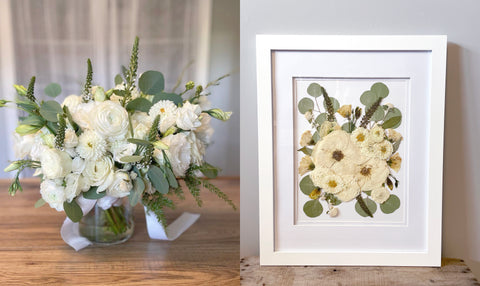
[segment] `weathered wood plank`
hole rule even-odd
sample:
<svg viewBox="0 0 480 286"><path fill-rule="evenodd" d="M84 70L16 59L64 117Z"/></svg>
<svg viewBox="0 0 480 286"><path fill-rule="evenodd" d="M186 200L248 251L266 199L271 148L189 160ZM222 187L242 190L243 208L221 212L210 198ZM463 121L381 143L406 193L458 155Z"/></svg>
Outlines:
<svg viewBox="0 0 480 286"><path fill-rule="evenodd" d="M357 267L337 266L333 267L315 266L259 266L259 261L258 257L241 258L240 272L242 285L273 285L277 286L288 285L299 285L306 286L310 285L339 286L345 285L368 286L372 285L405 286L420 286L427 285L431 286L474 285L480 285L480 284L469 269L462 260L454 259L443 259L441 268L425 267Z"/></svg>

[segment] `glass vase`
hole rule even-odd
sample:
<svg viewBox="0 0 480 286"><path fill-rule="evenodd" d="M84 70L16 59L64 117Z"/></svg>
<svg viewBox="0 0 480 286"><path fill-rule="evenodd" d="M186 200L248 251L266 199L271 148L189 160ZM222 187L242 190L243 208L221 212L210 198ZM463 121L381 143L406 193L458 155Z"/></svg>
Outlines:
<svg viewBox="0 0 480 286"><path fill-rule="evenodd" d="M118 244L126 241L132 236L134 229L133 209L130 204L128 198L120 198L111 205L111 207L105 210L96 203L91 211L83 216L79 223L79 234L86 238L95 244L104 245L109 245Z"/></svg>

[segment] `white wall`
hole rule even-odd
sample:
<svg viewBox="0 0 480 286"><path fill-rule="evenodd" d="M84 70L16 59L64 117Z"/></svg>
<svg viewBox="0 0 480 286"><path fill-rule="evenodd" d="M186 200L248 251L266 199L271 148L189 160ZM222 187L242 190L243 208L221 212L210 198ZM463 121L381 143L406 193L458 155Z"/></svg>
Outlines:
<svg viewBox="0 0 480 286"><path fill-rule="evenodd" d="M480 105L480 39L478 35L480 2L471 0L450 1L446 0L431 0L417 1L413 0L395 1L369 0L362 1L348 0L326 0L322 1L310 0L297 1L281 0L241 0L241 77L241 116L242 120L240 129L241 143L241 256L258 255L258 203L257 146L255 48L255 34L383 34L387 35L404 34L448 34L448 56L445 133L443 233L443 256L464 258L478 276L480 275L480 150L477 143L480 139L479 111Z"/></svg>

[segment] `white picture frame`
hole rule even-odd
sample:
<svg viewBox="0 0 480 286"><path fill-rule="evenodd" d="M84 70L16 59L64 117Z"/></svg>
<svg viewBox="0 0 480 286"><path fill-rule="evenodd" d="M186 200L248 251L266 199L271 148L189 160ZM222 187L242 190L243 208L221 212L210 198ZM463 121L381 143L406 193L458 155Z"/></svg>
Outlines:
<svg viewBox="0 0 480 286"><path fill-rule="evenodd" d="M446 58L447 36L376 36L256 35L257 77L259 177L260 265L353 265L404 266L441 266L442 186ZM386 222L375 224L364 222L343 223L317 222L310 225L300 225L296 219L296 162L294 141L298 139L294 133L294 124L287 113L296 109L295 78L330 79L375 79L408 78L406 106L408 110L405 122L408 133L404 140L408 157L402 164L406 167L405 200L403 215L398 218L399 224ZM276 114L276 108L288 111L280 115ZM364 56L373 62L365 67ZM371 238L365 244L359 235ZM393 244L390 233L395 237L397 244ZM418 204L413 199L416 195L420 198ZM288 138L284 142L278 138ZM413 188L411 182L418 183Z"/></svg>

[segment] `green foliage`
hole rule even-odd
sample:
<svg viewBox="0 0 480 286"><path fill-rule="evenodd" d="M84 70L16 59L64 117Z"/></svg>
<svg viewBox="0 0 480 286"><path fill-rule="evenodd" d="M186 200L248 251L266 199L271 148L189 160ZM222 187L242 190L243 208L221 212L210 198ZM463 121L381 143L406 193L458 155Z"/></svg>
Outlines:
<svg viewBox="0 0 480 286"><path fill-rule="evenodd" d="M326 121L327 121L328 116L327 113L322 113L320 114L316 117L315 122L316 123L320 126Z"/></svg>
<svg viewBox="0 0 480 286"><path fill-rule="evenodd" d="M313 83L309 85L307 89L307 93L311 96L316 98L317 97L321 96L325 93L325 89L323 87L316 83Z"/></svg>
<svg viewBox="0 0 480 286"><path fill-rule="evenodd" d="M130 190L129 199L130 204L132 207L134 206L139 202L145 189L145 184L142 178L138 176L133 181L133 187L131 191Z"/></svg>
<svg viewBox="0 0 480 286"><path fill-rule="evenodd" d="M39 111L43 118L49 121L54 122L58 122L58 115L62 115L63 114L63 110L61 106L58 102L54 101L45 101L47 102L43 102L41 106Z"/></svg>
<svg viewBox="0 0 480 286"><path fill-rule="evenodd" d="M380 204L380 208L383 213L388 214L392 213L397 210L400 206L400 199L395 195L391 194L390 196L384 203Z"/></svg>
<svg viewBox="0 0 480 286"><path fill-rule="evenodd" d="M312 141L313 139L314 143L316 143L321 139L319 134L317 130L312 136Z"/></svg>
<svg viewBox="0 0 480 286"><path fill-rule="evenodd" d="M82 194L84 198L94 200L102 198L106 195L106 191L98 193L97 191L98 187L91 187L87 192L83 192Z"/></svg>
<svg viewBox="0 0 480 286"><path fill-rule="evenodd" d="M302 152L306 155L310 155L309 156L311 155L313 150L312 149L305 146L297 150L298 151Z"/></svg>
<svg viewBox="0 0 480 286"><path fill-rule="evenodd" d="M226 112L218 108L214 108L216 109L212 109L205 111L205 112L210 115L214 118L218 119L222 121L226 121L229 120L232 114L232 112Z"/></svg>
<svg viewBox="0 0 480 286"><path fill-rule="evenodd" d="M78 204L75 199L70 203L69 204L66 200L63 205L64 209L65 212L68 217L69 218L74 222L79 222L83 216L83 212L81 208Z"/></svg>
<svg viewBox="0 0 480 286"><path fill-rule="evenodd" d="M30 114L37 114L38 112L38 106L35 102L27 101L17 101L16 103L18 108Z"/></svg>
<svg viewBox="0 0 480 286"><path fill-rule="evenodd" d="M28 87L27 92L25 96L28 100L35 103L36 101L36 99L34 95L34 87L36 79L36 78L37 77L33 76L30 81Z"/></svg>
<svg viewBox="0 0 480 286"><path fill-rule="evenodd" d="M156 192L153 194L143 193L142 198L142 204L146 207L148 212L153 212L156 216L158 220L163 226L165 228L167 227L166 222L164 211L164 207L168 207L172 209L175 207L173 202L169 198L158 192Z"/></svg>
<svg viewBox="0 0 480 286"><path fill-rule="evenodd" d="M163 171L158 167L154 165L151 165L148 170L147 175L150 181L155 189L162 194L167 194L169 190L169 184L167 179Z"/></svg>
<svg viewBox="0 0 480 286"><path fill-rule="evenodd" d="M301 114L305 114L308 111L310 111L314 109L314 102L309 98L303 98L299 101L298 106L298 108Z"/></svg>
<svg viewBox="0 0 480 286"><path fill-rule="evenodd" d="M326 201L327 201L333 205L335 206L341 204L342 202L341 200L337 198L334 194L329 193L325 193L325 197Z"/></svg>
<svg viewBox="0 0 480 286"><path fill-rule="evenodd" d="M370 120L376 122L383 120L385 115L383 108L380 106L378 106L376 110L373 114Z"/></svg>
<svg viewBox="0 0 480 286"><path fill-rule="evenodd" d="M369 216L373 218L373 214L377 211L377 207L376 203L372 200L368 198L363 199L360 195L356 197L357 201L355 205L355 209L360 216L365 217Z"/></svg>
<svg viewBox="0 0 480 286"><path fill-rule="evenodd" d="M135 82L137 74L138 66L138 55L139 43L139 39L140 38L136 37L132 49L129 68L125 78L127 82L127 86L126 90L131 91L133 90L135 86Z"/></svg>
<svg viewBox="0 0 480 286"><path fill-rule="evenodd" d="M22 120L20 124L23 125L29 125L39 127L43 127L45 124L45 120L40 116L32 114L32 115L27 116L24 120Z"/></svg>
<svg viewBox="0 0 480 286"><path fill-rule="evenodd" d="M306 175L306 176L302 178L299 184L300 186L301 191L306 195L308 196L313 190L317 189L317 188L312 181L309 175Z"/></svg>
<svg viewBox="0 0 480 286"><path fill-rule="evenodd" d="M50 83L50 84L46 86L44 90L45 94L49 96L54 98L58 96L61 92L62 90L60 85L56 83Z"/></svg>
<svg viewBox="0 0 480 286"><path fill-rule="evenodd" d="M130 138L126 140L128 141L128 142L133 144L145 146L150 146L154 144L150 142L145 140L133 138Z"/></svg>
<svg viewBox="0 0 480 286"><path fill-rule="evenodd" d="M92 98L91 90L92 86L93 74L92 64L90 59L87 59L87 72L86 81L84 87L83 94L82 94L84 102L87 102L91 100Z"/></svg>
<svg viewBox="0 0 480 286"><path fill-rule="evenodd" d="M216 178L218 175L219 169L206 162L204 162L200 167L199 165L199 170L207 177L211 179Z"/></svg>
<svg viewBox="0 0 480 286"><path fill-rule="evenodd" d="M64 115L59 115L58 118L58 125L57 133L55 137L55 147L58 149L63 150L64 146L65 134L65 132L67 128L66 120Z"/></svg>
<svg viewBox="0 0 480 286"><path fill-rule="evenodd" d="M35 208L39 208L42 207L46 202L42 199L44 198L40 198L35 204L34 206Z"/></svg>
<svg viewBox="0 0 480 286"><path fill-rule="evenodd" d="M14 87L18 95L18 96L23 97L25 97L27 93L27 89L22 85L14 85Z"/></svg>
<svg viewBox="0 0 480 286"><path fill-rule="evenodd" d="M121 162L128 163L133 163L140 162L144 157L145 156L137 155L133 155L131 156L125 156L121 158L120 159Z"/></svg>
<svg viewBox="0 0 480 286"><path fill-rule="evenodd" d="M356 127L354 123L350 121L345 123L341 126L342 130L347 131L345 132L352 133L355 129Z"/></svg>
<svg viewBox="0 0 480 286"><path fill-rule="evenodd" d="M376 82L378 83L374 83L371 87L371 91L375 92L375 93L378 97L385 98L388 96L389 92L389 91L388 87L384 84L380 82Z"/></svg>
<svg viewBox="0 0 480 286"><path fill-rule="evenodd" d="M118 73L115 77L114 81L115 85L119 85L123 83L123 79L121 75L119 74Z"/></svg>
<svg viewBox="0 0 480 286"><path fill-rule="evenodd" d="M382 125L383 128L386 129L390 128L394 129L400 126L401 125L402 117L401 111L397 108L392 108L388 110L386 116L385 114L384 122Z"/></svg>
<svg viewBox="0 0 480 286"><path fill-rule="evenodd" d="M360 125L360 127L362 127L366 128L367 124L369 123L371 118L379 106L383 98L379 97L378 97L377 101L369 108L368 109L362 119Z"/></svg>
<svg viewBox="0 0 480 286"><path fill-rule="evenodd" d="M161 93L164 89L164 77L162 73L157 71L145 71L140 77L138 83L140 89L144 94L149 95L156 95Z"/></svg>
<svg viewBox="0 0 480 286"><path fill-rule="evenodd" d="M237 209L235 205L231 199L217 187L205 179L201 179L203 187L207 189L213 193L217 195L217 197L218 197L223 200L235 210Z"/></svg>
<svg viewBox="0 0 480 286"><path fill-rule="evenodd" d="M150 101L144 98L136 98L128 103L126 106L127 111L139 111L148 113L150 109L153 105Z"/></svg>
<svg viewBox="0 0 480 286"><path fill-rule="evenodd" d="M323 211L323 208L321 204L317 198L316 200L312 200L308 201L304 204L303 209L304 212L307 216L312 218L320 216Z"/></svg>
<svg viewBox="0 0 480 286"><path fill-rule="evenodd" d="M195 176L195 171L199 170L199 166L191 165L187 170L184 179L186 185L192 195L196 201L197 204L200 208L202 205L202 201L200 198L200 190L199 186L201 185L201 181Z"/></svg>
<svg viewBox="0 0 480 286"><path fill-rule="evenodd" d="M152 100L152 104L154 104L160 101L161 100L169 100L175 103L177 106L183 103L183 100L181 96L177 94L173 93L169 93L161 92L161 93L154 96Z"/></svg>
<svg viewBox="0 0 480 286"><path fill-rule="evenodd" d="M333 114L340 108L340 104L338 100L332 97L328 97L332 104L333 110ZM329 110L328 107L327 100L324 100L323 103L324 108L328 111Z"/></svg>

